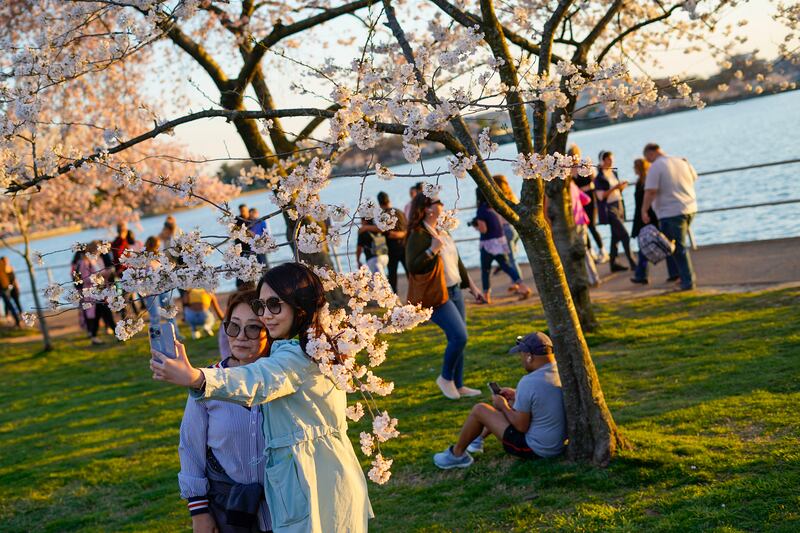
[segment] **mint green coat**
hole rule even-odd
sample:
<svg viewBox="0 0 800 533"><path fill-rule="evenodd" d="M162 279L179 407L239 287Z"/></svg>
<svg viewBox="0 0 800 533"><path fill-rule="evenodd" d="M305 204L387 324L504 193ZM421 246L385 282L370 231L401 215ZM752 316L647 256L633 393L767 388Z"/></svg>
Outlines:
<svg viewBox="0 0 800 533"><path fill-rule="evenodd" d="M273 343L269 356L241 367L201 369L205 377L205 389L191 393L197 400L212 399L234 402L247 406L262 404L266 467L265 492L275 532L309 533L367 532L369 519L373 516L368 496L365 477L347 434L346 410L346 393L336 388L332 381L322 375L316 363L305 354L296 341L279 340Z"/></svg>

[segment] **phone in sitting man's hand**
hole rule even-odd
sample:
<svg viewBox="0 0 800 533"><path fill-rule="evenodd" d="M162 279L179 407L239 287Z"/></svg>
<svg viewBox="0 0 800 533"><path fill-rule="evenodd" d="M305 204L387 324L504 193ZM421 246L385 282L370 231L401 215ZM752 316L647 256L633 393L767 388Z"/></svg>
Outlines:
<svg viewBox="0 0 800 533"><path fill-rule="evenodd" d="M167 357L175 359L177 356L175 349L175 332L173 324L168 322L161 324L157 327L149 327L149 337L151 349L163 354Z"/></svg>
<svg viewBox="0 0 800 533"><path fill-rule="evenodd" d="M491 390L493 394L498 395L500 394L501 390L500 386L495 382L489 382L488 385Z"/></svg>

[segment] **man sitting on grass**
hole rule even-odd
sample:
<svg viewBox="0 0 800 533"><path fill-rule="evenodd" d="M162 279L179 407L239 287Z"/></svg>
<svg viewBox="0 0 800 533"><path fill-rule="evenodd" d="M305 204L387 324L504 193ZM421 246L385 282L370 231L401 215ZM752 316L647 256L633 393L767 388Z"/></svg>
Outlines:
<svg viewBox="0 0 800 533"><path fill-rule="evenodd" d="M493 406L485 403L475 405L463 426L457 443L444 451L434 455L434 462L440 469L467 468L474 462L470 453L483 453L483 438L491 432L502 442L505 452L523 458L553 457L562 453L566 436L566 425L561 386L550 337L539 331L517 339L517 344L508 352L519 354L523 367L528 373L519 382L516 390L511 388L502 388L499 394L493 394L492 399ZM513 408L508 405L513 401Z"/></svg>

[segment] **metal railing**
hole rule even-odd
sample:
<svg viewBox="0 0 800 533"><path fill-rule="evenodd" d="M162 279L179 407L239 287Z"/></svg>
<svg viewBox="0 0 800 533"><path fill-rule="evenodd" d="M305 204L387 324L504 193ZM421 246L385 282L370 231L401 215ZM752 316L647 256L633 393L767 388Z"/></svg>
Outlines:
<svg viewBox="0 0 800 533"><path fill-rule="evenodd" d="M697 211L697 215L721 212L800 203L800 198L791 199L712 208ZM782 165L800 163L800 158L773 162L699 172L697 176L703 176ZM346 256L355 252L355 249L332 249L331 253L339 271L342 270L340 255ZM62 264L60 265L50 265L36 268L37 271L46 270L48 282L54 281L53 270L70 268L71 264ZM476 242L480 240L480 236L467 238L455 239L454 243L461 243ZM459 212L473 210L478 206L471 205L457 208L453 211ZM690 229L689 238L692 248L697 249L694 237ZM272 260L269 265L274 266L288 261L286 260ZM28 294L33 292L29 289L21 292L21 294ZM626 218L624 222L632 222L633 218Z"/></svg>

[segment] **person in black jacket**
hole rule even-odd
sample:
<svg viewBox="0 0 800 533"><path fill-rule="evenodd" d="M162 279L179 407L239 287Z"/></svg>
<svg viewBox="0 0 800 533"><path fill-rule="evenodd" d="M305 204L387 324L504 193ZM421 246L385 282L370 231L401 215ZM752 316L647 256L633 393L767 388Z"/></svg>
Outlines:
<svg viewBox="0 0 800 533"><path fill-rule="evenodd" d="M638 177L635 187L635 211L631 236L633 238L637 238L640 230L645 225L642 220L641 213L644 196L645 180L649 164L646 160L639 158L634 161L634 171ZM638 284L648 284L648 262L646 256L639 249L638 256L638 262L634 272L631 282ZM658 226L658 220L654 211L651 207L648 212L650 219L650 223Z"/></svg>
<svg viewBox="0 0 800 533"><path fill-rule="evenodd" d="M611 272L628 270L628 268L616 262L618 251L618 243L622 245L632 271L636 268L636 262L631 254L630 243L630 236L624 224L625 212L622 192L627 186L629 182L619 180L613 164L613 153L609 151L600 151L598 173L595 182L599 220L601 224L609 224L611 231L610 259L609 263Z"/></svg>

